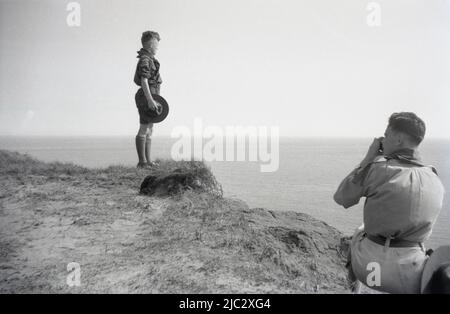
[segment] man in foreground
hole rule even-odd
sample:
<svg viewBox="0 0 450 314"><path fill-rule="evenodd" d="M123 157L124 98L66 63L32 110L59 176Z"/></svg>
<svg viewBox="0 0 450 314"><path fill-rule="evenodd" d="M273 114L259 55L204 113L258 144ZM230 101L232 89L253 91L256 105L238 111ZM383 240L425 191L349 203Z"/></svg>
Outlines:
<svg viewBox="0 0 450 314"><path fill-rule="evenodd" d="M346 209L358 203L361 197L366 197L364 208L364 225L355 232L350 246L351 252L351 273L360 281L374 289L391 293L420 293L420 285L423 268L427 258L423 244L431 235L432 229L442 207L444 189L435 169L422 163L418 153L418 148L425 135L425 123L412 112L392 113L384 137L375 138L361 164L342 181L334 196L334 200Z"/></svg>

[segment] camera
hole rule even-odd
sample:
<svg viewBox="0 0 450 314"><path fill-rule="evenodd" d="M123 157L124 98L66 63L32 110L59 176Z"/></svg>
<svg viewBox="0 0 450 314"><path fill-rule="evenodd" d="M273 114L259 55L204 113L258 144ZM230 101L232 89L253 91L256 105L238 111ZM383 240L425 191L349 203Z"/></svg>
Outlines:
<svg viewBox="0 0 450 314"><path fill-rule="evenodd" d="M379 149L378 149L380 153L383 153L383 145L381 140L379 143Z"/></svg>

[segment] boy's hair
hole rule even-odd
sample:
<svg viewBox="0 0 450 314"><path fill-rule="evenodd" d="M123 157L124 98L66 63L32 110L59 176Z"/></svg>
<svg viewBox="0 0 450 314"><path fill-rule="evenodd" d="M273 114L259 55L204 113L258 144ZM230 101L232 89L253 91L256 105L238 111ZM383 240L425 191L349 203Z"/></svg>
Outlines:
<svg viewBox="0 0 450 314"><path fill-rule="evenodd" d="M390 116L389 121L389 126L394 131L403 133L409 136L409 137L414 144L419 145L424 138L426 129L425 124L417 115L411 112L402 112L398 113L394 113Z"/></svg>
<svg viewBox="0 0 450 314"><path fill-rule="evenodd" d="M158 33L153 31L146 31L142 33L141 40L142 45L147 42L153 39L158 39L156 40L160 41L160 37Z"/></svg>

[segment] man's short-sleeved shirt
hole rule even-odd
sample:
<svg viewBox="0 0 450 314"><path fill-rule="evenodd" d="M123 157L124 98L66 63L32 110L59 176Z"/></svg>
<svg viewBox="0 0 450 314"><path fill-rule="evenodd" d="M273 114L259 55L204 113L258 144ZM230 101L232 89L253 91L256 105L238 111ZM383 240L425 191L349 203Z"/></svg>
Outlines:
<svg viewBox="0 0 450 314"><path fill-rule="evenodd" d="M157 86L161 84L162 80L159 72L160 64L156 58L146 50L143 48L137 52L138 54L137 58L139 58L136 68L134 79L135 84L141 87L141 77L147 78L150 86Z"/></svg>
<svg viewBox="0 0 450 314"><path fill-rule="evenodd" d="M361 197L366 197L364 208L364 228L368 234L399 238L415 242L424 242L431 234L432 228L441 210L444 196L444 188L439 178L432 167L424 166L419 166L396 159L388 159L380 157L364 169L358 168L354 170L343 180L334 196L335 201L346 208L357 204Z"/></svg>

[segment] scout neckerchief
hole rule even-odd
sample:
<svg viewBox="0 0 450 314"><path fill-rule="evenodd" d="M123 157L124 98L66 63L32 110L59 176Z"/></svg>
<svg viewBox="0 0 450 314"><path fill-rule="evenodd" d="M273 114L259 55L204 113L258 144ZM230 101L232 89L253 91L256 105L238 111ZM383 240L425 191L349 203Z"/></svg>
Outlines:
<svg viewBox="0 0 450 314"><path fill-rule="evenodd" d="M396 151L388 155L385 155L384 158L388 161L394 159L400 162L411 164L417 166L422 167L426 166L422 162L417 151L408 148L404 148ZM371 162L357 172L352 180L353 184L358 182L361 184L368 173L371 165L374 162ZM429 166L436 175L437 175L437 170L433 166Z"/></svg>
<svg viewBox="0 0 450 314"><path fill-rule="evenodd" d="M137 58L139 58L143 55L145 55L153 59L154 57L154 55L152 54L147 50L143 48L141 48L138 52L137 50L138 55Z"/></svg>
<svg viewBox="0 0 450 314"><path fill-rule="evenodd" d="M388 160L395 159L401 162L407 163L421 167L427 166L422 163L422 162L418 154L415 150L407 148L403 148L403 149L398 150L384 157ZM431 166L430 166L434 173L437 174L437 172L435 168Z"/></svg>

